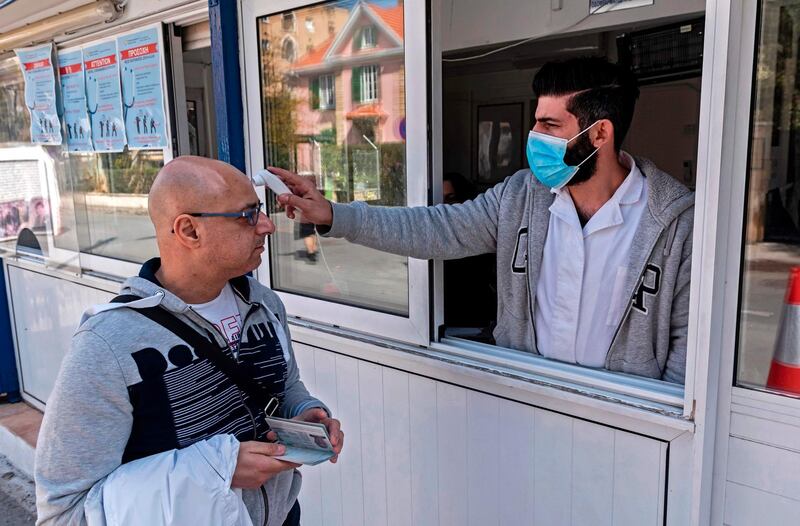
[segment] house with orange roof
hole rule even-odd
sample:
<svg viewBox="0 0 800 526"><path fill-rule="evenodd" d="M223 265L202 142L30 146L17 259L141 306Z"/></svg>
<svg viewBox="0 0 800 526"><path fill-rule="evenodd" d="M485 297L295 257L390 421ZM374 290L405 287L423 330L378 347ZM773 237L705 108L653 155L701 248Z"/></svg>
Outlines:
<svg viewBox="0 0 800 526"><path fill-rule="evenodd" d="M360 2L353 7L347 20L338 32L300 57L292 64L291 75L296 104L295 132L298 139L295 154L297 172L322 176L331 171L341 171L341 167L323 166L320 144L328 144L350 147L365 146L365 151L355 163L357 172L370 171L370 166L374 166L374 177L377 182L379 167L379 145L404 142L405 111L403 2L389 7ZM363 196L375 198L375 194L361 192Z"/></svg>

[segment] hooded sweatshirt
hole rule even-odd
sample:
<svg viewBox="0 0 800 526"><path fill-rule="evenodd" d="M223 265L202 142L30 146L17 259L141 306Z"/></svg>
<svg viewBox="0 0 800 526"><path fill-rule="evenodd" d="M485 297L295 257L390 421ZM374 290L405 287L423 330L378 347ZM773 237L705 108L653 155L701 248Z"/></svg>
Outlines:
<svg viewBox="0 0 800 526"><path fill-rule="evenodd" d="M137 308L160 306L205 336L212 336L223 351L238 362L238 367L274 394L280 403L278 416L291 418L312 407L328 408L310 395L300 379L289 336L285 307L275 293L248 276L230 280L243 321L238 357L234 358L222 333L179 298L161 286L155 276L161 261L157 258L146 262L138 276L127 279L120 293L144 299L89 308L75 334L48 402L38 441L35 470L38 524L84 524L88 521L84 505L90 489L94 494L112 472L132 461L179 450L220 435L230 435L241 441L264 439L268 430L263 411L235 382L170 331L137 312ZM259 490L243 490L242 497L254 525L280 526L297 498L301 480L299 472L290 469L273 477ZM232 473L236 466L226 466Z"/></svg>
<svg viewBox="0 0 800 526"><path fill-rule="evenodd" d="M349 241L392 253L422 259L454 259L494 252L497 256L497 323L494 334L497 345L538 354L536 343L534 307L538 280L554 194L527 170L521 170L474 199L461 204L424 207L372 207L360 202L345 204L332 203L333 221L329 229L319 228L321 235L345 238ZM648 203L634 235L624 288L629 301L625 309L621 309L615 324L615 335L606 354L605 369L684 384L690 286L694 194L683 185L645 159L634 159L648 183Z"/></svg>

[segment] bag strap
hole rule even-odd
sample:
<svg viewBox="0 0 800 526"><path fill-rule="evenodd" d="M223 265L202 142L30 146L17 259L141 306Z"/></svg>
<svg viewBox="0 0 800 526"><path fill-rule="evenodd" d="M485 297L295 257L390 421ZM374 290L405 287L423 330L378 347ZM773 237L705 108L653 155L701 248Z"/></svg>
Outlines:
<svg viewBox="0 0 800 526"><path fill-rule="evenodd" d="M275 396L265 387L244 373L237 362L215 343L213 336L206 329L206 337L162 307L148 307L131 309L171 332L191 346L199 357L208 359L224 374L261 407L266 407ZM121 295L112 299L111 303L127 303L141 298L135 295Z"/></svg>

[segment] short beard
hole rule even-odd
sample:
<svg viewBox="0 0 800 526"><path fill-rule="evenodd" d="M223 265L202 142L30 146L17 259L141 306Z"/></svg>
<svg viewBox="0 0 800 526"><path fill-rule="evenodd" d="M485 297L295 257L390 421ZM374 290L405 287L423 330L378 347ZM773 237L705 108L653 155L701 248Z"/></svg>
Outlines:
<svg viewBox="0 0 800 526"><path fill-rule="evenodd" d="M586 182L593 177L596 171L597 159L595 148L590 141L588 133L585 133L577 139L572 147L568 147L564 157L565 163L570 166L576 166L585 160L576 173L567 184L567 186L576 186Z"/></svg>

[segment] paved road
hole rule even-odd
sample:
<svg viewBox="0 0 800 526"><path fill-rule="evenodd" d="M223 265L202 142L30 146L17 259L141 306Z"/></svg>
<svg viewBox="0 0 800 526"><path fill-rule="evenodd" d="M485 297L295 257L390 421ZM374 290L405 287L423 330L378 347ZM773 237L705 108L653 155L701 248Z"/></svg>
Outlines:
<svg viewBox="0 0 800 526"><path fill-rule="evenodd" d="M35 524L35 514L30 513L21 506L13 499L0 490L0 526L26 526Z"/></svg>

